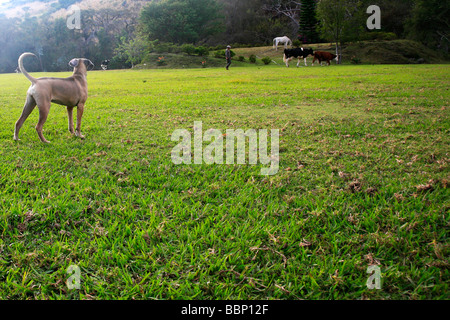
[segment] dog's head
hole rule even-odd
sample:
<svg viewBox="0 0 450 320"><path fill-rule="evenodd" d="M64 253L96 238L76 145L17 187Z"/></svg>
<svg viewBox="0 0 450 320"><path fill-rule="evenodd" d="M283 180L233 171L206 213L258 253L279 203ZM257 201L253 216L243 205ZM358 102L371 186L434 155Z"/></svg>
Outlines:
<svg viewBox="0 0 450 320"><path fill-rule="evenodd" d="M74 72L83 72L90 71L94 68L94 64L89 59L81 58L75 58L70 61L69 64L70 67L74 68Z"/></svg>

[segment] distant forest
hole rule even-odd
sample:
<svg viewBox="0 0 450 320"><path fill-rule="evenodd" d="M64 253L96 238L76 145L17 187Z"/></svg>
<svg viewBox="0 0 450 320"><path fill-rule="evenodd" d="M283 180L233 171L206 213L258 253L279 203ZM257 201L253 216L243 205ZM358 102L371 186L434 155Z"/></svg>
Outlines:
<svg viewBox="0 0 450 320"><path fill-rule="evenodd" d="M252 46L271 45L274 37L287 35L298 44L307 43L330 42L340 45L346 42L369 40L386 40L404 38L419 41L433 49L441 51L448 58L449 2L438 0L295 0L152 0L139 13L122 8L113 8L81 11L81 29L68 29L67 18L50 19L48 14L37 18L26 14L23 18L8 18L0 13L0 73L7 73L16 71L18 56L24 52L33 52L40 58L27 65L30 71L68 71L67 62L76 56L90 58L98 67L105 58L111 60L111 68L127 68L139 63L151 52L196 47L206 48L203 52L230 44L234 46ZM370 30L365 26L369 15L366 10L371 4L377 4L381 9L381 30ZM53 4L52 12L79 2L71 0L61 0Z"/></svg>

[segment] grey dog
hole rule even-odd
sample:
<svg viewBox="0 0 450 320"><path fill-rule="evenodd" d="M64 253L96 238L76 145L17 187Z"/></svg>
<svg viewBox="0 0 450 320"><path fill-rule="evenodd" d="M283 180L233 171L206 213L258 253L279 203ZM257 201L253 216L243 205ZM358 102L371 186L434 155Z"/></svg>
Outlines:
<svg viewBox="0 0 450 320"><path fill-rule="evenodd" d="M55 78L45 77L37 79L28 74L23 65L23 59L28 56L36 56L31 53L24 53L19 58L18 62L20 71L31 81L31 85L27 92L27 96L25 105L22 114L15 125L14 140L19 140L19 132L23 124L28 117L37 105L39 110L39 118L38 123L35 128L41 141L45 143L50 143L44 137L42 132L44 123L46 122L50 110L51 102L66 106L68 115L69 132L83 139L84 137L81 133L81 122L84 110L85 103L88 97L87 78L88 67L94 67L93 63L89 59L80 58L72 59L68 65L74 68L72 76L65 78ZM77 106L77 122L76 129L74 132L73 115L73 108Z"/></svg>

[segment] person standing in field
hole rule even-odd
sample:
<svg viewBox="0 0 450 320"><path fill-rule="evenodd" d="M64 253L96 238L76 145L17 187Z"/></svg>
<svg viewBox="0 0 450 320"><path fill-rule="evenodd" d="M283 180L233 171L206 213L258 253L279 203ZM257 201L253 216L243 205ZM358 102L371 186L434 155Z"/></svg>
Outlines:
<svg viewBox="0 0 450 320"><path fill-rule="evenodd" d="M227 62L226 69L227 70L229 70L229 66L231 65L231 47L232 46L228 45L225 52L225 57Z"/></svg>

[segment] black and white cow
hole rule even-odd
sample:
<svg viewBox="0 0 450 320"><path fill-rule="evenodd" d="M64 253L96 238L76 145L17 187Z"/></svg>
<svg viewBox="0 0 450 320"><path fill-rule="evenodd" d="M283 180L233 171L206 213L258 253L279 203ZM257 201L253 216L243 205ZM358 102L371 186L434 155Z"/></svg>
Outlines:
<svg viewBox="0 0 450 320"><path fill-rule="evenodd" d="M110 60L105 60L101 63L101 67L103 70L107 70L108 68L108 67Z"/></svg>
<svg viewBox="0 0 450 320"><path fill-rule="evenodd" d="M284 51L283 62L285 62L287 67L289 67L289 63L293 58L297 58L298 60L297 67L299 67L301 57L302 58L304 59L305 66L307 66L306 58L314 53L312 49L296 48L292 48L294 49L285 49Z"/></svg>

